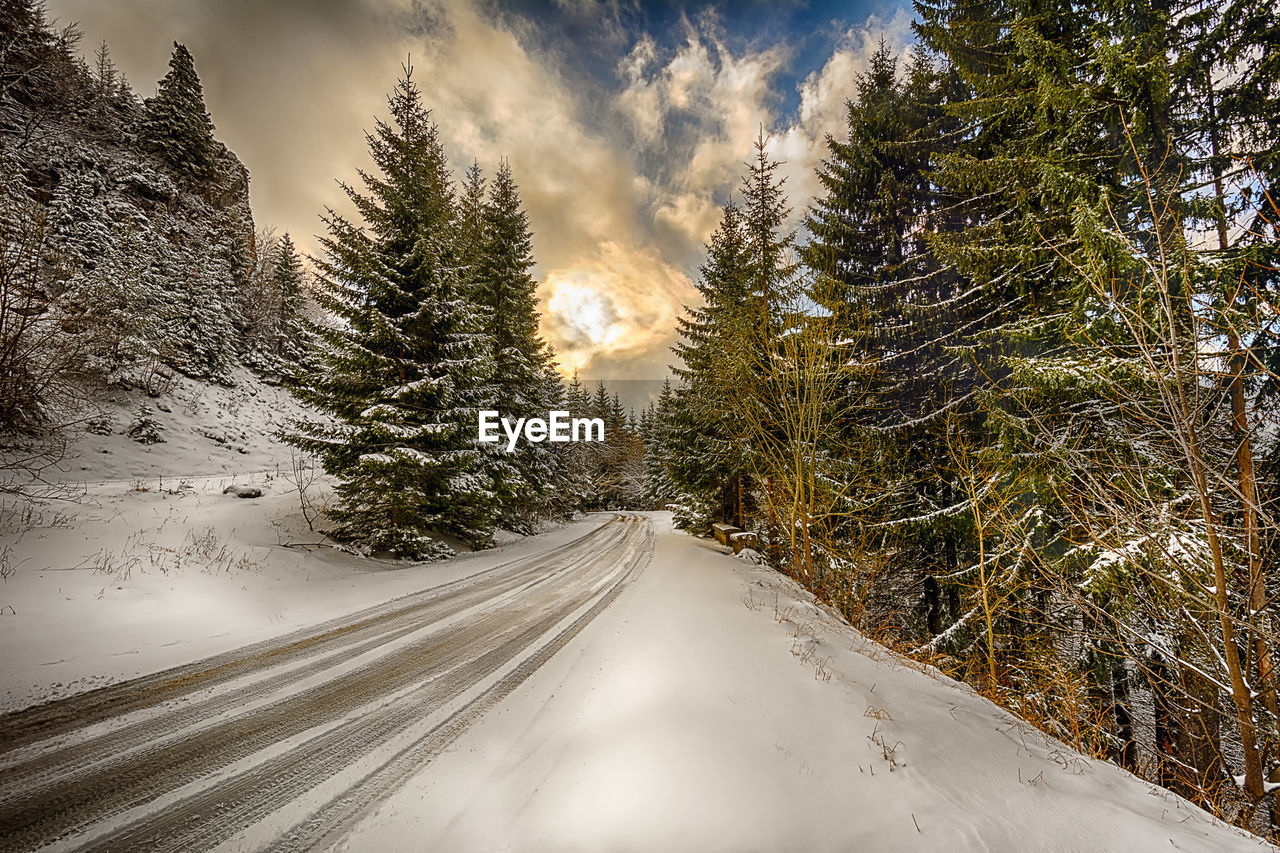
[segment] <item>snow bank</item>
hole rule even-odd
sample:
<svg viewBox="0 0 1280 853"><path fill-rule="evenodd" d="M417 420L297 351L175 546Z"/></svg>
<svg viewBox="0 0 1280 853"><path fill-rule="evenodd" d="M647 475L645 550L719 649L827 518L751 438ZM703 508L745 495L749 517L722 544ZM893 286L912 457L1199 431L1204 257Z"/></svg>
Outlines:
<svg viewBox="0 0 1280 853"><path fill-rule="evenodd" d="M355 830L343 847L351 852L435 849L548 851L925 850L1043 851L1260 850L1260 841L1219 823L1195 806L1106 763L1090 761L1034 731L962 686L907 665L816 606L802 589L761 567L721 554L717 546L671 531L668 514L654 514L661 532L654 560L643 576L573 642Z"/></svg>
<svg viewBox="0 0 1280 853"><path fill-rule="evenodd" d="M362 558L319 544L324 538L306 527L293 486L274 471L203 478L151 477L89 485L79 500L12 505L0 513L0 576L6 565L13 571L0 587L0 712L168 668L276 636L489 568L503 561L575 538L608 518L597 516L504 546L423 567ZM242 498L222 491L232 484L263 489L261 498ZM309 491L318 505L326 500L324 482Z"/></svg>

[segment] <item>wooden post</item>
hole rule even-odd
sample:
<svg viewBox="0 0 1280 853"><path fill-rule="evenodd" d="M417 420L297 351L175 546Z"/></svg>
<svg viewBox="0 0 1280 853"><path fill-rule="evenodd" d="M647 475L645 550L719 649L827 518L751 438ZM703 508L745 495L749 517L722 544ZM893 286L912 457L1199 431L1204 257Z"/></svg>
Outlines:
<svg viewBox="0 0 1280 853"><path fill-rule="evenodd" d="M743 509L743 487L742 476L739 472L736 479L736 502L735 523L740 528L744 528Z"/></svg>

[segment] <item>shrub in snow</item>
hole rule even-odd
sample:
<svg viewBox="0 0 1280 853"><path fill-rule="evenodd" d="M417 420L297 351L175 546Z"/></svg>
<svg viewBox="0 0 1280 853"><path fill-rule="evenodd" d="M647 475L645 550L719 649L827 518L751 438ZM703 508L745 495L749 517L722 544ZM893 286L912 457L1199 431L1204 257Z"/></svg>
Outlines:
<svg viewBox="0 0 1280 853"><path fill-rule="evenodd" d="M151 416L152 412L149 406L141 404L127 431L130 438L144 445L148 445L165 442L160 431L160 424Z"/></svg>
<svg viewBox="0 0 1280 853"><path fill-rule="evenodd" d="M681 492L675 501L666 505L673 514L673 523L676 528L685 530L694 535L709 535L718 507L718 502L702 494Z"/></svg>
<svg viewBox="0 0 1280 853"><path fill-rule="evenodd" d="M110 435L114 432L115 422L109 415L104 414L89 419L86 423L85 430L94 435L105 436Z"/></svg>

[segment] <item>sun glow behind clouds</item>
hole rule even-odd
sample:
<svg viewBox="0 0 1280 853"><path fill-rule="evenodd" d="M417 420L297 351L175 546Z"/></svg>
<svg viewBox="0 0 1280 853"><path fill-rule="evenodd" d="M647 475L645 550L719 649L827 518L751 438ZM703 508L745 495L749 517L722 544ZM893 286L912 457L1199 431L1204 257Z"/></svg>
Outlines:
<svg viewBox="0 0 1280 853"><path fill-rule="evenodd" d="M556 347L562 371L609 369L662 350L674 326L680 306L697 296L687 275L664 261L656 251L604 241L594 257L581 258L548 272L540 287L544 330Z"/></svg>
<svg viewBox="0 0 1280 853"><path fill-rule="evenodd" d="M547 286L551 294L548 300L548 310L560 318L565 328L572 330L575 338L585 338L592 345L603 346L615 341L621 334L622 328L615 320L612 304L607 295L596 290L581 271L573 270L548 276Z"/></svg>

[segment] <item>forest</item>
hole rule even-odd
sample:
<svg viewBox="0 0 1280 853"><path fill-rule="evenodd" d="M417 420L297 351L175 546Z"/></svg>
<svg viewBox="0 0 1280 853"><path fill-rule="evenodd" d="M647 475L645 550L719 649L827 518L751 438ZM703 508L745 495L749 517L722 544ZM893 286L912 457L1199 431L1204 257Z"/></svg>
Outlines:
<svg viewBox="0 0 1280 853"><path fill-rule="evenodd" d="M818 198L790 198L763 127L734 198L724 205L678 331L670 381L647 407L629 412L605 386L565 380L540 332L531 227L510 164L451 166L432 111L408 61L367 137L372 167L346 192L357 218L327 210L316 258L252 221L246 167L216 139L190 52L175 44L169 72L145 101L115 69L105 44L84 60L75 28L53 29L37 2L6 2L0 25L0 393L1 490L35 490L72 431L93 428L88 388L155 388L176 373L222 383L237 364L287 385L316 413L285 436L338 484L325 532L358 552L424 562L584 511L622 507L668 511L695 536L724 521L755 534L762 560L801 583L869 637L951 676L1084 753L1109 760L1267 838L1280 832L1280 704L1277 679L1280 433L1275 326L1280 316L1280 12L1267 0L1162 3L917 0L914 49L899 57L883 46L848 88L845 133L828 139ZM522 444L513 452L475 440L479 409L530 418L557 408L606 421L605 443Z"/></svg>
<svg viewBox="0 0 1280 853"><path fill-rule="evenodd" d="M900 58L882 48L850 92L846 138L829 139L820 198L805 200L804 239L783 231L789 203L764 139L710 243L698 286L704 299L681 323L679 384L657 414L654 470L680 521L697 532L722 519L757 532L770 562L799 580L872 637L942 669L1086 753L1103 756L1266 836L1277 830L1277 550L1276 295L1280 29L1271 4L980 3L917 1L917 48Z"/></svg>

